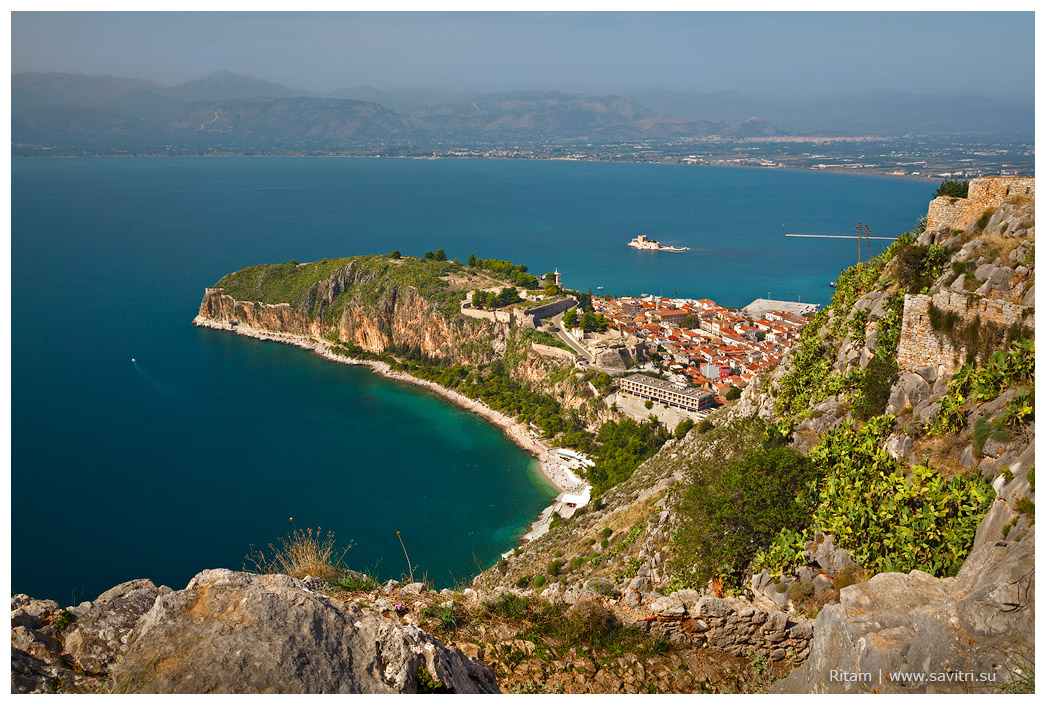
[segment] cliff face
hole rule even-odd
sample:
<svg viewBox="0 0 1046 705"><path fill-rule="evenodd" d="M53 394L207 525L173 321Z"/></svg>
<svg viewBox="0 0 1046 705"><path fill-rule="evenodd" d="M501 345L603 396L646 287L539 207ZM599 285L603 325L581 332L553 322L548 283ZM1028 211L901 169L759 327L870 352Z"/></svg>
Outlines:
<svg viewBox="0 0 1046 705"><path fill-rule="evenodd" d="M432 303L410 288L394 289L374 305L349 302L341 311L336 321L324 321L324 315L332 309L333 301L340 293L337 280L320 282L321 293L316 295L312 305L268 304L255 301L237 301L220 287L207 288L198 313L202 318L221 323L234 323L261 330L312 338L327 338L333 334L339 341L353 343L370 352L381 353L395 347L415 349L428 356L459 360L465 351L480 351L470 344L480 341L491 341L499 336L497 328L472 319L463 318L450 320ZM480 353L472 363L485 362L488 357Z"/></svg>

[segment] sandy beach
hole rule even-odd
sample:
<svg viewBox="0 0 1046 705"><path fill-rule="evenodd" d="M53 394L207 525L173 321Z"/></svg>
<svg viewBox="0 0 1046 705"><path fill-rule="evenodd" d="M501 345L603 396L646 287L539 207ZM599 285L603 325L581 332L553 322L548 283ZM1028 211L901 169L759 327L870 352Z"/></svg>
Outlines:
<svg viewBox="0 0 1046 705"><path fill-rule="evenodd" d="M553 505L558 504L563 493L570 491L579 491L585 487L584 481L549 455L549 448L531 435L527 426L501 413L478 401L429 381L417 378L403 372L392 370L384 361L362 360L341 355L332 350L333 344L326 340L253 328L241 323L235 326L198 316L192 322L198 326L233 332L242 336L294 345L309 350L326 359L342 364L368 366L375 372L385 377L427 388L451 401L457 405L483 417L503 430L504 434L515 444L538 458L541 473L560 493ZM535 526L541 522L540 518L523 538L531 538ZM542 513L546 520L551 508Z"/></svg>

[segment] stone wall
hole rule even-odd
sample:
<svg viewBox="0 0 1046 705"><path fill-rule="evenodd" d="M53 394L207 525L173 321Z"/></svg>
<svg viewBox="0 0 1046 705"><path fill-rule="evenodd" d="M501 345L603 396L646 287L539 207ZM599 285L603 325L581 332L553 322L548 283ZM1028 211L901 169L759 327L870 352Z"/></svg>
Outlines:
<svg viewBox="0 0 1046 705"><path fill-rule="evenodd" d="M1034 200L1035 194L1035 180L1031 177L987 177L971 180L968 198L938 197L930 203L928 212L927 231L934 232L941 230L964 230L972 223L978 219L985 210L997 207L1008 200L1026 198Z"/></svg>
<svg viewBox="0 0 1046 705"><path fill-rule="evenodd" d="M1026 315L1029 308L1003 300L982 298L972 294L945 290L932 295L905 295L901 335L897 355L898 369L902 372L913 372L915 368L932 366L937 368L938 373L952 372L964 362L965 350L955 348L946 335L933 330L930 321L929 310L931 303L939 310L958 314L965 325L978 316L982 320L1006 327L1018 322L1033 328L1034 320Z"/></svg>
<svg viewBox="0 0 1046 705"><path fill-rule="evenodd" d="M790 657L795 663L802 663L808 656L813 630L811 621L793 619L793 615L775 609L764 610L743 599L730 597L722 598L699 594L693 590L682 590L656 600L648 606L650 613L644 620L651 632L666 634L672 641L688 643L699 648L707 648L741 656L757 654L778 662Z"/></svg>
<svg viewBox="0 0 1046 705"><path fill-rule="evenodd" d="M557 347L545 345L537 343L532 343L531 347L534 351L543 356L559 358L573 362L577 356L576 353Z"/></svg>
<svg viewBox="0 0 1046 705"><path fill-rule="evenodd" d="M489 310L477 309L466 303L460 309L460 313L468 317L504 323L511 323L513 316L510 310Z"/></svg>
<svg viewBox="0 0 1046 705"><path fill-rule="evenodd" d="M557 315L578 304L577 300L573 297L569 297L563 300L551 303L545 305L524 310L523 315L524 326L535 327L542 319Z"/></svg>

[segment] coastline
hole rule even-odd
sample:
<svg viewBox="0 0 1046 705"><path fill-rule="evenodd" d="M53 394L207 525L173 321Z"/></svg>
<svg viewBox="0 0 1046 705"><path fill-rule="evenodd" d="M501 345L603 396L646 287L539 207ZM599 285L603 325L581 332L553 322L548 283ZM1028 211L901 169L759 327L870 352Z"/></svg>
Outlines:
<svg viewBox="0 0 1046 705"><path fill-rule="evenodd" d="M390 368L388 364L382 361L357 359L335 353L330 342L322 339L254 328L241 323L235 326L198 315L193 320L194 325L233 333L246 337L289 344L312 352L330 361L345 365L366 366L380 376L426 388L466 410L477 414L502 430L505 436L518 447L534 456L538 461L540 475L559 492L552 504L543 511L520 538L524 542L534 539L547 531L551 513L561 505L563 495L583 489L587 484L568 469L553 461L548 447L530 434L525 424L465 395L437 384Z"/></svg>

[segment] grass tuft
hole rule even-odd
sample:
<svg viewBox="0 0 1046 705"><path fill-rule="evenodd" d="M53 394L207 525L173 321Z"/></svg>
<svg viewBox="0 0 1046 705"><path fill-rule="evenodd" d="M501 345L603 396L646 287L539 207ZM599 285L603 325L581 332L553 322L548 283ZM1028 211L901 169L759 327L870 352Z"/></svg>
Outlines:
<svg viewBox="0 0 1046 705"><path fill-rule="evenodd" d="M289 536L280 538L276 545L269 543L266 551L251 551L246 558L245 569L249 569L247 563L253 565L255 572L267 574L284 574L300 579L311 576L333 583L347 573L341 562L352 545L341 548L337 546L333 532L322 533L319 526L314 531L311 527L306 529L294 529Z"/></svg>

